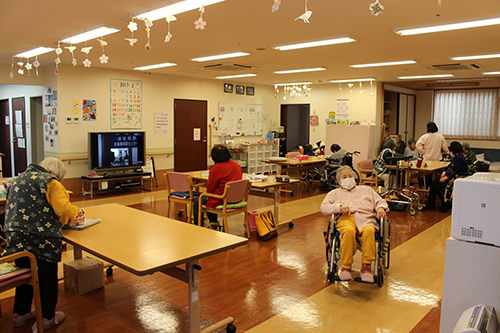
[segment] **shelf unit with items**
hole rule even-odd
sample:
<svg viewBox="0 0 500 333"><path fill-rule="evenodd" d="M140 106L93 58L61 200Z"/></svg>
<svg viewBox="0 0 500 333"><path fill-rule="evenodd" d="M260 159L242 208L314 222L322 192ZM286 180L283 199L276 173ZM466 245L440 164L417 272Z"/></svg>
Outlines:
<svg viewBox="0 0 500 333"><path fill-rule="evenodd" d="M242 149L243 147L243 152L239 153L239 159L237 160L240 165L245 173L252 174L256 174L273 173L277 172L277 165L264 163L263 160L279 156L279 148L278 144L273 143L269 144L241 144Z"/></svg>

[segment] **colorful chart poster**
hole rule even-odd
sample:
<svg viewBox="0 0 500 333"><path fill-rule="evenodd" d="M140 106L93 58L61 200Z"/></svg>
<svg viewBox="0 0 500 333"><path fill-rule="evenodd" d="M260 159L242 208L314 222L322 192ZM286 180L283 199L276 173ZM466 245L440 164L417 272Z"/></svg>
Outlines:
<svg viewBox="0 0 500 333"><path fill-rule="evenodd" d="M97 114L96 101L94 100L88 100L84 99L83 102L83 121L93 121L97 120L96 118Z"/></svg>
<svg viewBox="0 0 500 333"><path fill-rule="evenodd" d="M110 83L111 93L111 129L142 129L142 81L115 79L111 79Z"/></svg>

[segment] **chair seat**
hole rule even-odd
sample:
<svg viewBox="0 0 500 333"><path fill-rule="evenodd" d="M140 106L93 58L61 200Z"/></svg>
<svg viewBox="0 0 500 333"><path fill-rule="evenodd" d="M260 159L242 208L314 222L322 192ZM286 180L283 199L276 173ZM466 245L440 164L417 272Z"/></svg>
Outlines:
<svg viewBox="0 0 500 333"><path fill-rule="evenodd" d="M174 191L176 192L171 192L170 197L173 197L181 199L189 199L190 196L189 191L184 192ZM193 198L197 197L202 193L200 192L193 191Z"/></svg>
<svg viewBox="0 0 500 333"><path fill-rule="evenodd" d="M203 204L203 209L214 210L221 211L222 213L223 209L224 208L218 209L220 208L214 208L208 207L204 205ZM226 212L232 212L237 211L245 207L242 207L238 208L227 208Z"/></svg>
<svg viewBox="0 0 500 333"><path fill-rule="evenodd" d="M24 268L19 270L12 273L7 274L0 276L0 288L1 288L14 282L19 281L26 279L31 278L31 270L27 268Z"/></svg>

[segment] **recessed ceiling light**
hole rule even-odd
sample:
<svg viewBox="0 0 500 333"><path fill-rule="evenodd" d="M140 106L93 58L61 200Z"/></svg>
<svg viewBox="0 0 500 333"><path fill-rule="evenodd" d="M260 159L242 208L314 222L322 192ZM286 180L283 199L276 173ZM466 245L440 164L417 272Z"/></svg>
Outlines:
<svg viewBox="0 0 500 333"><path fill-rule="evenodd" d="M500 71L495 71L497 72L482 72L483 75L500 75Z"/></svg>
<svg viewBox="0 0 500 333"><path fill-rule="evenodd" d="M339 83L356 82L362 82L371 81L375 81L375 78L363 78L359 79L349 79L335 80L331 80L328 82L335 83Z"/></svg>
<svg viewBox="0 0 500 333"><path fill-rule="evenodd" d="M200 57L192 58L188 59L192 61L202 62L206 61L224 59L237 57L246 56L250 55L250 53L238 51L238 52L227 53Z"/></svg>
<svg viewBox="0 0 500 333"><path fill-rule="evenodd" d="M257 74L239 74L241 75L237 75L221 76L215 78L217 79L224 79L239 78L250 77L257 76Z"/></svg>
<svg viewBox="0 0 500 333"><path fill-rule="evenodd" d="M385 62L375 63L359 64L349 65L349 67L356 68L375 67L390 66L397 65L414 64L417 62L413 60L404 60L406 61L401 61Z"/></svg>
<svg viewBox="0 0 500 333"><path fill-rule="evenodd" d="M287 44L271 46L274 49L282 51L297 49L308 48L322 46L338 44L354 42L357 40L349 36L340 36L338 37L334 37L326 39L322 39L307 41L291 44Z"/></svg>
<svg viewBox="0 0 500 333"><path fill-rule="evenodd" d="M167 63L169 62L165 63L151 65L139 67L133 68L136 70L147 70L161 68L175 66L178 64L172 63Z"/></svg>
<svg viewBox="0 0 500 333"><path fill-rule="evenodd" d="M500 58L500 54L486 54L482 55L478 55L462 56L450 57L451 60L455 60L459 61L460 60L468 60L483 59Z"/></svg>
<svg viewBox="0 0 500 333"><path fill-rule="evenodd" d="M78 44L79 43L104 36L117 32L121 30L120 28L101 25L100 27L89 30L73 36L70 36L60 41L66 43Z"/></svg>
<svg viewBox="0 0 500 333"><path fill-rule="evenodd" d="M399 79L416 79L433 78L451 77L455 76L452 74L440 74L438 75L430 75L412 76L408 76L396 77Z"/></svg>
<svg viewBox="0 0 500 333"><path fill-rule="evenodd" d="M308 85L312 83L310 82L299 82L297 83L284 83L274 84L274 86L286 86L303 85Z"/></svg>
<svg viewBox="0 0 500 333"><path fill-rule="evenodd" d="M182 1L178 1L175 3L169 2L168 5L163 4L159 7L156 7L145 12L143 11L132 14L135 17L142 19L148 19L153 21L164 18L168 16L173 16L182 13L197 9L199 9L202 5L206 7L206 6L225 1L226 0L186 0Z"/></svg>
<svg viewBox="0 0 500 333"><path fill-rule="evenodd" d="M279 71L275 71L272 73L279 74L288 74L295 73L310 72L323 71L327 69L325 68L309 68L307 69L303 69L289 70Z"/></svg>
<svg viewBox="0 0 500 333"><path fill-rule="evenodd" d="M411 28L399 28L392 30L397 34L403 36L439 32L456 30L487 26L496 25L500 24L500 20L499 16L494 18L486 19L472 21L458 22L453 22L446 24L439 25L435 25L419 26Z"/></svg>
<svg viewBox="0 0 500 333"><path fill-rule="evenodd" d="M56 49L53 48L43 47L39 47L34 49L20 53L15 55L15 57L28 58L34 57L39 55L47 53L52 51Z"/></svg>

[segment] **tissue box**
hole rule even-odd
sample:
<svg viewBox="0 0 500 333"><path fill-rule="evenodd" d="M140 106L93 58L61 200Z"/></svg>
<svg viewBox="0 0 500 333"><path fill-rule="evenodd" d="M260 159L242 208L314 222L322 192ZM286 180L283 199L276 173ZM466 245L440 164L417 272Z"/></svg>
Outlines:
<svg viewBox="0 0 500 333"><path fill-rule="evenodd" d="M64 283L65 289L79 295L81 295L104 287L104 281L103 262L90 258L82 258L73 261L67 262L63 264L64 276Z"/></svg>
<svg viewBox="0 0 500 333"><path fill-rule="evenodd" d="M309 155L297 155L296 158L300 161L308 160L309 159Z"/></svg>

